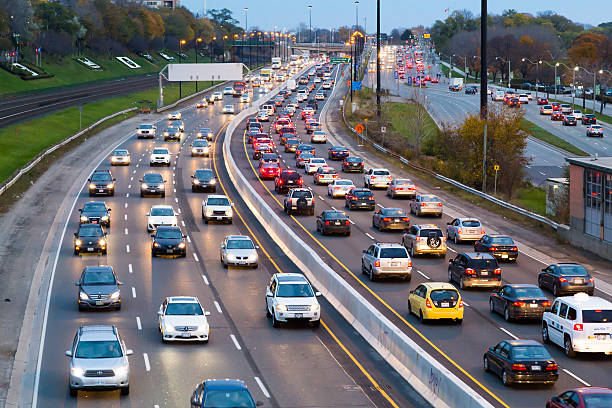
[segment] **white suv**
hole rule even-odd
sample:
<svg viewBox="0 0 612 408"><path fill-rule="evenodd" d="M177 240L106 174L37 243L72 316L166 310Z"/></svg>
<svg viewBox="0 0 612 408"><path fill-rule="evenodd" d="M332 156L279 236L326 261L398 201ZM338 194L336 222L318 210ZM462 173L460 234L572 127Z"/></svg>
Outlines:
<svg viewBox="0 0 612 408"><path fill-rule="evenodd" d="M388 169L380 168L374 168L368 170L364 175L364 187L371 189L378 187L387 188L392 179L391 175Z"/></svg>
<svg viewBox="0 0 612 408"><path fill-rule="evenodd" d="M233 208L234 204L224 195L208 195L205 200L202 201L202 217L207 225L209 221L214 220L223 222L232 223L233 215Z"/></svg>
<svg viewBox="0 0 612 408"><path fill-rule="evenodd" d="M170 341L200 341L206 343L209 341L209 324L206 316L210 316L210 312L205 312L197 297L183 296L178 296L174 297L167 297L161 305L158 311L158 323L161 336L163 342Z"/></svg>
<svg viewBox="0 0 612 408"><path fill-rule="evenodd" d="M147 214L147 231L152 231L156 230L158 226L177 226L177 216L172 206L168 205L154 205Z"/></svg>
<svg viewBox="0 0 612 408"><path fill-rule="evenodd" d="M542 319L542 338L544 343L553 343L562 347L568 357L574 357L576 352L593 353L604 353L612 356L612 303L604 299L588 295L584 293L578 293L573 296L562 297L556 298L550 312L545 312Z"/></svg>
<svg viewBox="0 0 612 408"><path fill-rule="evenodd" d="M305 164L305 170L306 174L312 174L316 173L319 168L322 167L328 167L326 160L322 158L318 158L314 157L316 158L310 158Z"/></svg>
<svg viewBox="0 0 612 408"><path fill-rule="evenodd" d="M317 328L320 324L320 306L316 297L321 296L320 292L314 292L309 282L303 275L295 273L276 273L272 277L266 291L266 316L272 319L273 327L278 328L281 322L295 321L300 320L305 321Z"/></svg>
<svg viewBox="0 0 612 408"><path fill-rule="evenodd" d="M168 149L163 147L158 147L153 149L152 153L150 155L150 166L161 165L170 166L171 155Z"/></svg>

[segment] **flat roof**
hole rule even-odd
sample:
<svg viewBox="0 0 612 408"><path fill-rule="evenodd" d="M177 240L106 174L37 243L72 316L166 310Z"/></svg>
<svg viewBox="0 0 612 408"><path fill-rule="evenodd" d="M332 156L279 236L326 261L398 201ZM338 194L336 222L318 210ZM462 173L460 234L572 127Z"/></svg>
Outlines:
<svg viewBox="0 0 612 408"><path fill-rule="evenodd" d="M566 161L571 164L593 169L612 173L612 157L600 157L596 158L591 156L592 157L582 157L566 158Z"/></svg>

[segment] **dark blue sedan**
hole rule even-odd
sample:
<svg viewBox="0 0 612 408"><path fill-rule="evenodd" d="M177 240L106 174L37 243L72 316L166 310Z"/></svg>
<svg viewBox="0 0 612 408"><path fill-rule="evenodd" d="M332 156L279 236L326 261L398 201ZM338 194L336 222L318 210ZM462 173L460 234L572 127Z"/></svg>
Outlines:
<svg viewBox="0 0 612 408"><path fill-rule="evenodd" d="M221 380L215 379L209 379L198 384L192 395L190 402L192 408L255 408L263 405L263 402L255 402L246 385L243 381L235 379L225 379Z"/></svg>

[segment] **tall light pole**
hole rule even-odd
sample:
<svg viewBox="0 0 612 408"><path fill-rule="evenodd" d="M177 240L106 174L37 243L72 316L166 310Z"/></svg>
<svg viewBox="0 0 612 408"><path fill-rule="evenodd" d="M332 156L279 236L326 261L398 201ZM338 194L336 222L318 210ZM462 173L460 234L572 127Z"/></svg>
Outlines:
<svg viewBox="0 0 612 408"><path fill-rule="evenodd" d="M355 31L359 30L358 29L358 11L359 1L357 0L354 1L356 15L355 26Z"/></svg>
<svg viewBox="0 0 612 408"><path fill-rule="evenodd" d="M511 86L511 77L510 79L511 73L511 63L509 59L507 61L505 58L501 57L495 57L496 60L502 60L508 63L508 88L512 87Z"/></svg>
<svg viewBox="0 0 612 408"><path fill-rule="evenodd" d="M195 39L194 38L195 48L195 62L197 65L198 61L198 44L203 41L203 39L199 37ZM195 86L195 90L197 94L198 91L198 82L196 77Z"/></svg>
<svg viewBox="0 0 612 408"><path fill-rule="evenodd" d="M539 73L539 67L542 63L542 60L539 60L535 62L530 60L529 58L522 58L521 61L524 62L526 61L532 64L532 65L536 65L536 82L535 86L536 92L536 98L538 97Z"/></svg>
<svg viewBox="0 0 612 408"><path fill-rule="evenodd" d="M309 15L309 38L311 44L312 42L312 5L308 5Z"/></svg>
<svg viewBox="0 0 612 408"><path fill-rule="evenodd" d="M487 146L487 122L488 118L487 81L487 21L488 14L487 9L487 0L481 0L481 45L481 73L480 106L480 117L484 120L483 139L482 188L483 194L486 190L486 168Z"/></svg>
<svg viewBox="0 0 612 408"><path fill-rule="evenodd" d="M554 65L550 63L547 61L543 61L541 62L553 68L554 70L554 86L555 92L554 90L555 100L557 97L557 85L556 81L557 77L557 67L561 64L558 62L557 61ZM547 89L547 93L549 92Z"/></svg>
<svg viewBox="0 0 612 408"><path fill-rule="evenodd" d="M244 7L243 12L244 10L245 16L245 35L247 35L242 37L246 40L245 41L249 39L248 34L248 7ZM250 46L249 47L249 69L250 67ZM243 43L243 51L245 48L246 44ZM250 44L250 40L249 43Z"/></svg>
<svg viewBox="0 0 612 408"><path fill-rule="evenodd" d="M181 39L179 42L179 63L182 63L182 46L186 44L186 40ZM183 98L182 97L182 81L179 81L179 99Z"/></svg>
<svg viewBox="0 0 612 408"><path fill-rule="evenodd" d="M377 85L376 90L377 112L377 119L380 124L381 121L381 106L380 89L381 85L380 70L380 12L380 0L377 0L377 24L376 47L376 75Z"/></svg>
<svg viewBox="0 0 612 408"><path fill-rule="evenodd" d="M601 76L600 79L600 114L603 114L604 98L607 96L603 94L601 90ZM604 72L608 74L608 75L612 75L612 71L601 69L597 72L601 75L600 76L604 74Z"/></svg>
<svg viewBox="0 0 612 408"><path fill-rule="evenodd" d="M595 95L596 79L596 75L597 71L595 69L592 73L583 67L576 66L575 69L577 71L580 69L584 70L587 74L591 75L592 74L593 76L593 91L592 89L593 95L593 113L595 113L595 102L596 100ZM583 88L583 96L585 91L584 86ZM603 70L600 70L600 73L603 73Z"/></svg>

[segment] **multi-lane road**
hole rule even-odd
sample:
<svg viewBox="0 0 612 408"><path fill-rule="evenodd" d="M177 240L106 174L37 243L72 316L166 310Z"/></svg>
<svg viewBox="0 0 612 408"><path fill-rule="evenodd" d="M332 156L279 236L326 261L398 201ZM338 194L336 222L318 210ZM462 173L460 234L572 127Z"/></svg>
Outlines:
<svg viewBox="0 0 612 408"><path fill-rule="evenodd" d="M264 304L265 288L272 274L278 272L296 271L296 267L269 238L232 187L224 167L220 148L226 128L234 115L221 115L221 104L234 103L238 109L238 100L226 95L223 102L198 110L191 106L181 109L186 130L181 143L162 142L159 133L155 140L138 140L132 132L116 147L128 149L132 158L131 166L111 167L107 156L98 166L98 170L111 170L116 180L115 196L90 198L87 193L86 175L79 176L83 185L61 237L62 242L54 272L41 351L40 369L36 375L35 402L40 407L171 407L186 406L197 382L207 378L238 378L244 380L256 399L268 406L279 407L370 406L429 407L422 398L387 365L326 302L322 303L323 324L317 329L290 325L276 330L265 316ZM79 325L110 324L116 325L128 348L134 350L131 360L130 395L121 397L119 391L97 392L79 392L76 398L68 396L68 358L65 354ZM164 298L173 295L196 295L210 314L211 335L209 344L164 344L160 339L156 312ZM123 308L119 311L79 312L76 304L78 292L74 285L85 265L112 264L122 284ZM112 226L108 231L108 254L104 256L74 256L71 236L79 224L78 209L91 200L106 202L112 210ZM151 258L151 237L146 229L146 214L153 204L171 204L179 214L179 225L188 238L187 258ZM213 168L219 180L218 193L226 193L236 203L234 223L230 225L204 224L200 218L201 202L205 194L191 192L191 176L197 168ZM259 269L224 269L219 261L219 246L224 237L233 234L246 234L254 238L261 247ZM198 127L211 127L215 133L215 153L209 158L191 158L189 146ZM139 180L146 171L159 171L166 181L166 198L141 198ZM167 146L172 154L172 165L167 168L150 168L149 154L154 146ZM152 119L160 131L168 124L164 116Z"/></svg>
<svg viewBox="0 0 612 408"><path fill-rule="evenodd" d="M380 232L372 226L372 212L351 211L352 233L350 237L324 236L316 232L316 218L307 216L287 216L283 211L282 196L275 193L273 181L262 181L257 172L257 163L251 159L251 148L244 139L243 126L239 126L231 141L231 152L240 169L268 205L304 240L318 253L320 257L382 313L422 347L495 406L514 407L542 406L549 396L569 388L586 385L607 385L612 363L611 358L589 357L568 359L558 347L548 346L548 350L561 367L559 381L552 387L521 387L514 389L503 386L498 378L483 371L482 357L485 350L503 339L516 338L531 339L541 341L539 322L521 323L508 323L500 316L489 312L489 290L463 290L462 294L466 307L463 325L433 324L421 325L417 318L407 314L407 292L423 282L448 280L448 261L458 253L472 250L469 244L449 244L447 256L443 259L425 257L413 259L414 270L411 282L394 281L372 282L361 272L361 251L374 242L401 242L401 233ZM503 283L536 283L537 272L547 265L529 250L521 253L517 264L502 264ZM317 215L323 210L344 209L344 200L327 197L327 186L316 186L312 181L312 176L302 174L305 183L315 194ZM315 145L317 157L327 158L327 150L331 144L342 144L348 147L352 154L366 158L366 168L377 167L381 164L370 159L370 155L348 138L331 139L329 144ZM447 201L444 216L440 219L411 216L411 224L433 223L445 230L447 222L458 216L470 216L467 212ZM377 207L400 207L408 211L408 201L389 199L384 191L375 191ZM340 162L327 162L345 178L352 180L357 187L363 186L363 174L341 174ZM295 156L277 148L283 166L295 168ZM294 120L299 137L306 142L310 140L304 130L303 123L296 114ZM394 177L410 177L409 172L388 166ZM328 98L328 104L335 106L340 93L336 92ZM612 293L596 290L596 295L612 300ZM488 233L504 232L485 224ZM278 147L278 138L271 128L270 133Z"/></svg>

